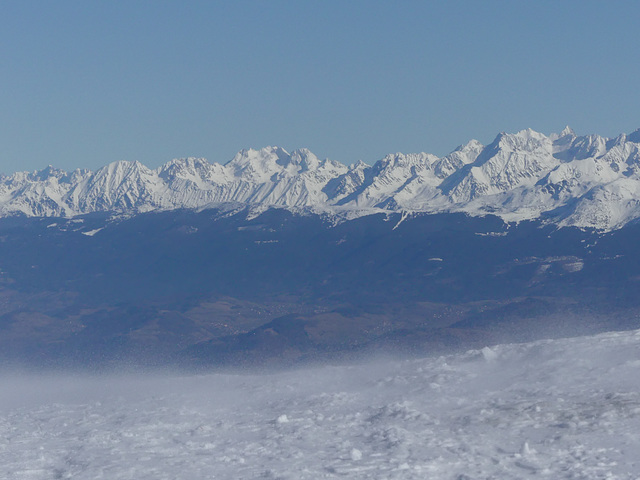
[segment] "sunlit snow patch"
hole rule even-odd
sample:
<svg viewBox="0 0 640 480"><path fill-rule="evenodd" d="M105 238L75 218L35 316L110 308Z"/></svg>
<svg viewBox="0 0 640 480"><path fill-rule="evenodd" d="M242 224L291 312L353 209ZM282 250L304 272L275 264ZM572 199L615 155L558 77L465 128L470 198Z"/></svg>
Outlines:
<svg viewBox="0 0 640 480"><path fill-rule="evenodd" d="M93 236L100 231L103 230L104 227L103 227L101 228L100 228L92 230L86 232L82 232L83 235L89 236Z"/></svg>

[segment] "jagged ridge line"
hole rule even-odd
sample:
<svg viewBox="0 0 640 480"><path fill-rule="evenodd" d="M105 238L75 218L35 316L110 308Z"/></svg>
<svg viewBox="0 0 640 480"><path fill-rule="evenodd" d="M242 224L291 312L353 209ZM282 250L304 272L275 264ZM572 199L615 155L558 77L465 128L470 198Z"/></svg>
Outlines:
<svg viewBox="0 0 640 480"><path fill-rule="evenodd" d="M547 136L529 129L513 134L500 133L487 147L473 140L441 158L427 153L388 155L371 166L360 162L350 167L328 159L320 160L306 148L289 153L278 147L243 150L225 165L196 158L174 160L153 170L137 162L117 161L96 171L79 170L69 173L51 167L32 173L20 172L0 179L0 215L20 214L35 216L72 216L100 211L133 213L180 208L201 208L215 203L230 202L287 207L311 207L330 211L336 209L365 211L372 209L436 212L465 212L472 215L496 214L508 221L541 218L553 223L610 230L640 218L640 173L640 131L610 139L596 135L578 136L567 127L562 133Z"/></svg>

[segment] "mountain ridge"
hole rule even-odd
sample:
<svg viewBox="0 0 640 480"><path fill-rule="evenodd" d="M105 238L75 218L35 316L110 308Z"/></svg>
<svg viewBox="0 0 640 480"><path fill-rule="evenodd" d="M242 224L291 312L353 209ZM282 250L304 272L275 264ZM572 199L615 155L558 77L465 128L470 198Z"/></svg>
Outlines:
<svg viewBox="0 0 640 480"><path fill-rule="evenodd" d="M39 171L0 176L0 216L24 215L32 217L70 217L96 212L106 212L130 214L186 208L203 208L214 204L233 203L291 208L307 207L331 213L349 211L351 217L382 211L411 211L431 213L461 212L474 216L497 215L507 222L540 219L547 223L608 231L617 229L640 218L640 130L613 138L591 135L578 136L569 126L561 132L548 136L530 129L513 134L502 132L487 146L473 139L442 158L428 153L390 154L370 166L361 161L348 166L329 159L322 160L305 148L289 152L278 146L242 150L226 163L211 163L201 158L175 159L153 170L138 162L116 161L95 171L79 169L69 173L51 166Z"/></svg>

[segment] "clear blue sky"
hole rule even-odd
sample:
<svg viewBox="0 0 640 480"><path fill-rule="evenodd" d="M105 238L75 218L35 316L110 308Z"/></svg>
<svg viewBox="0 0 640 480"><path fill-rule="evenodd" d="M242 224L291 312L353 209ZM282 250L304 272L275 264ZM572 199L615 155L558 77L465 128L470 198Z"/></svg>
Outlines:
<svg viewBox="0 0 640 480"><path fill-rule="evenodd" d="M499 131L513 132L529 127L547 134L571 125L579 134L594 133L610 136L640 128L640 63L638 59L640 2L568 1L241 1L54 1L4 0L0 17L0 60L2 79L0 94L0 172L41 169L49 164L66 169L95 168L116 160L138 160L153 168L175 157L198 156L225 163L241 148L279 145L287 149L307 147L318 155L349 163L361 159L371 164L387 153L426 151L442 156L473 137L488 144Z"/></svg>

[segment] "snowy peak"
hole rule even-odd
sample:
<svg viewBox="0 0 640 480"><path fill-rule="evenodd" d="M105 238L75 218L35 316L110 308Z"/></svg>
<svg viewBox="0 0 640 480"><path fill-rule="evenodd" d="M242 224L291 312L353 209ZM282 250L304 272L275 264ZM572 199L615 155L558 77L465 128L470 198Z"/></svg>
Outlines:
<svg viewBox="0 0 640 480"><path fill-rule="evenodd" d="M500 133L492 143L483 149L472 163L459 170L443 183L442 189L455 203L465 203L482 196L498 194L516 188L521 185L535 183L542 173L549 170L554 164L551 139L542 134L529 129L514 134Z"/></svg>
<svg viewBox="0 0 640 480"><path fill-rule="evenodd" d="M233 175L251 181L262 182L267 181L275 172L280 172L290 164L291 159L289 154L283 148L270 146L259 150L249 149L242 150L229 162L225 166L232 169Z"/></svg>
<svg viewBox="0 0 640 480"><path fill-rule="evenodd" d="M571 140L571 139L576 137L575 131L569 126L568 125L559 133L553 133L549 135L549 139L555 144L558 140L563 139L566 141L567 139Z"/></svg>
<svg viewBox="0 0 640 480"><path fill-rule="evenodd" d="M292 152L289 158L289 165L297 167L297 173L302 173L311 170L316 170L320 167L320 162L318 158L311 152L307 149L300 149Z"/></svg>
<svg viewBox="0 0 640 480"><path fill-rule="evenodd" d="M465 144L460 145L451 153L458 153L456 152L464 153L472 151L478 151L485 147L478 141L474 139L471 140Z"/></svg>
<svg viewBox="0 0 640 480"><path fill-rule="evenodd" d="M549 143L550 139L546 136L529 128L521 131L515 134L510 134L503 132L499 134L494 142L498 142L502 149L506 149L532 151L538 148L542 145Z"/></svg>
<svg viewBox="0 0 640 480"><path fill-rule="evenodd" d="M476 140L471 140L471 141L456 148L453 152L439 160L434 166L434 172L438 178L443 179L443 180L466 165L474 163L485 147L481 143Z"/></svg>
<svg viewBox="0 0 640 480"><path fill-rule="evenodd" d="M157 172L160 177L167 181L178 179L187 179L200 178L207 175L212 166L205 159L189 157L190 158L175 159L160 167Z"/></svg>
<svg viewBox="0 0 640 480"><path fill-rule="evenodd" d="M248 149L240 151L231 161L224 165L230 175L247 181L265 183L274 181L278 178L289 177L311 172L318 172L336 170L341 172L347 168L343 165L329 160L320 161L309 149L299 149L290 153L279 147L266 147L259 150Z"/></svg>
<svg viewBox="0 0 640 480"><path fill-rule="evenodd" d="M430 212L465 212L471 215L495 214L509 221L542 218L547 222L608 230L620 227L640 216L640 130L611 139L597 135L578 136L569 126L558 133L547 136L529 128L513 134L502 132L487 147L474 139L441 158L427 153L389 154L371 166L361 161L348 166L328 159L322 160L305 148L289 152L278 146L241 150L227 163L211 163L201 158L175 159L153 170L137 162L117 161L96 171L80 170L68 173L50 166L37 172L21 172L0 178L0 215L24 214L30 216L71 216L98 211L126 212L130 213L181 208L201 208L212 204L230 202L267 206L308 207L330 211L352 210L355 216L381 210L406 210Z"/></svg>

